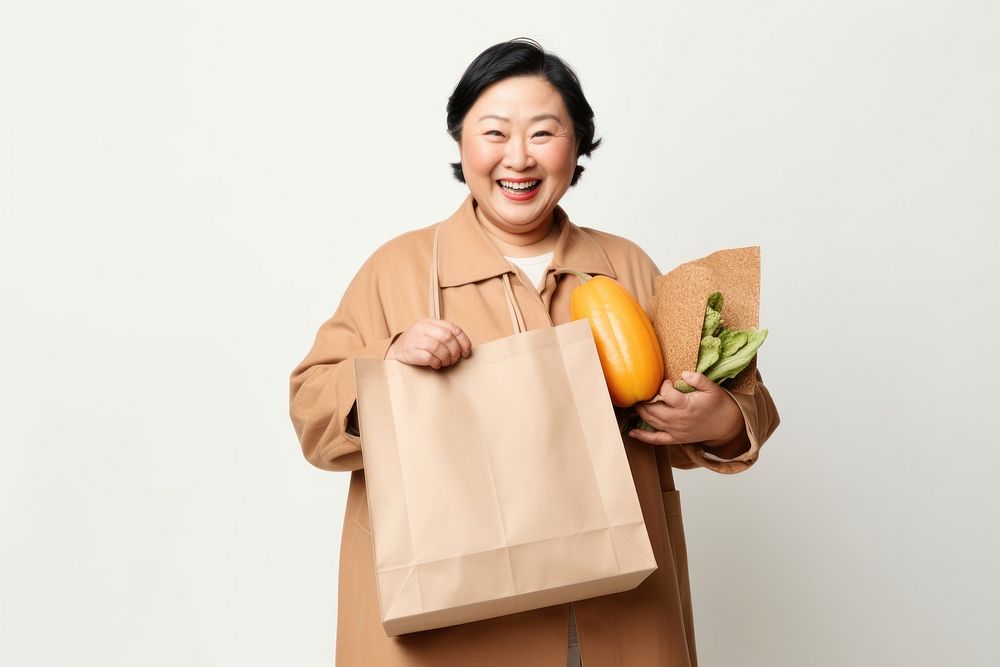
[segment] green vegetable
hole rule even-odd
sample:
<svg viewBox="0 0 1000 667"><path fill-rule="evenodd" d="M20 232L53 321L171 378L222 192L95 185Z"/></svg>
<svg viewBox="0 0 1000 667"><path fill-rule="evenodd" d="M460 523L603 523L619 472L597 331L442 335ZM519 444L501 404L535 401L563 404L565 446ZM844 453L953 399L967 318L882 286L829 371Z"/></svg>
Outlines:
<svg viewBox="0 0 1000 667"><path fill-rule="evenodd" d="M719 330L723 325L721 313L721 300L720 302L720 308L714 308L710 304L706 309L706 313L703 324L702 337L717 336Z"/></svg>
<svg viewBox="0 0 1000 667"><path fill-rule="evenodd" d="M653 427L640 418L639 420L638 427L643 430L651 432L655 432L658 430Z"/></svg>
<svg viewBox="0 0 1000 667"><path fill-rule="evenodd" d="M721 344L721 356L726 357L730 357L747 343L749 334L745 331L733 330L725 330L719 336Z"/></svg>
<svg viewBox="0 0 1000 667"><path fill-rule="evenodd" d="M703 337L701 341L696 370L715 382L720 383L735 376L747 367L766 338L768 330L753 328L742 330L724 328L722 313L723 298L721 292L713 292L708 298L706 313L703 324ZM674 385L677 390L687 393L695 390L683 380L677 380Z"/></svg>
<svg viewBox="0 0 1000 667"><path fill-rule="evenodd" d="M699 355L697 363L697 372L701 373L710 367L719 360L721 351L721 339L710 335L706 335L701 341Z"/></svg>
<svg viewBox="0 0 1000 667"><path fill-rule="evenodd" d="M706 374L709 378L718 383L734 377L748 366L757 350L763 343L767 336L768 330L759 330L752 328L747 330L736 332L746 337L746 344L727 357L724 353L721 359L710 368Z"/></svg>

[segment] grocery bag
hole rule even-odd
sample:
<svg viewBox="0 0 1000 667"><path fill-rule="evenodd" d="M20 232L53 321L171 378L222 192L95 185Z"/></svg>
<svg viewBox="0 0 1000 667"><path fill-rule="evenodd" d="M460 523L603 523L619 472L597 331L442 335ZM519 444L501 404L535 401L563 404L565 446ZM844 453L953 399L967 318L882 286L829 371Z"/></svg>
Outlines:
<svg viewBox="0 0 1000 667"><path fill-rule="evenodd" d="M629 590L639 585L657 567L588 320L583 319L549 328L526 331L506 273L502 277L514 335L473 347L471 356L443 369L407 365L396 360L355 359L358 414L382 623L389 636L459 624ZM438 239L435 231L430 287L430 317L442 318L437 269Z"/></svg>

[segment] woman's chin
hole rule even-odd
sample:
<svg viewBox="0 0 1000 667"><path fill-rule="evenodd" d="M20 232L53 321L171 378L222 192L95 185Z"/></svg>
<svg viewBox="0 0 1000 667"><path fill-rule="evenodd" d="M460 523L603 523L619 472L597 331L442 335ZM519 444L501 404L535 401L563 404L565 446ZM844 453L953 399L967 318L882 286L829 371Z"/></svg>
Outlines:
<svg viewBox="0 0 1000 667"><path fill-rule="evenodd" d="M536 205L533 201L531 205L523 203L516 204L508 202L505 202L496 208L500 218L508 225L513 228L528 230L533 227L538 218L543 216L544 211L544 207Z"/></svg>

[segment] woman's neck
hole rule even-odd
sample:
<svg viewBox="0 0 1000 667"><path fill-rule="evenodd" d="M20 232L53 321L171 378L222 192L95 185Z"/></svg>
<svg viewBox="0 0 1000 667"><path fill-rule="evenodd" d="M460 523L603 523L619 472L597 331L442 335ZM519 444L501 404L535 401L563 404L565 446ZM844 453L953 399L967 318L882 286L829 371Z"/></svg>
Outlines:
<svg viewBox="0 0 1000 667"><path fill-rule="evenodd" d="M498 228L486 219L481 213L477 205L476 210L477 218L490 239L505 257L531 257L544 254L554 250L558 240L560 230L559 225L555 224L554 215L550 214L547 223L529 232L522 234L511 233Z"/></svg>

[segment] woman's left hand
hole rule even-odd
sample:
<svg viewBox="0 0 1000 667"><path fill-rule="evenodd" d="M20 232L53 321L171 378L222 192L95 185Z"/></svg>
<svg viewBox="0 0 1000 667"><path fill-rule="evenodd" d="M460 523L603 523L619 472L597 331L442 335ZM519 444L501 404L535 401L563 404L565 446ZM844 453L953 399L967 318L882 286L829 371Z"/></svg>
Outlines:
<svg viewBox="0 0 1000 667"><path fill-rule="evenodd" d="M664 382L657 397L652 400L636 404L635 408L640 417L658 431L652 432L637 428L630 431L629 435L635 439L649 444L660 445L692 444L699 443L709 446L722 444L736 437L744 428L744 419L741 411L735 400L717 384L702 373L686 373L681 377L696 390L690 393L683 393L674 388L668 379Z"/></svg>

